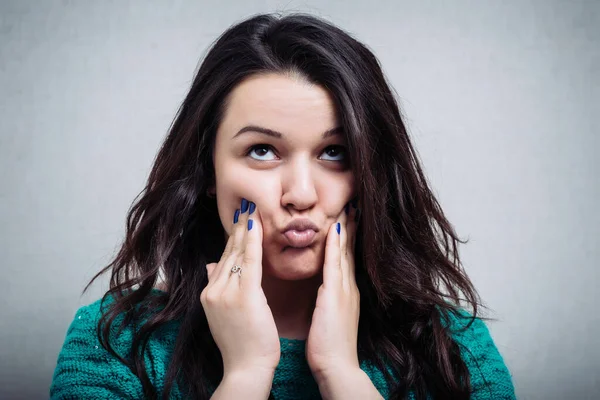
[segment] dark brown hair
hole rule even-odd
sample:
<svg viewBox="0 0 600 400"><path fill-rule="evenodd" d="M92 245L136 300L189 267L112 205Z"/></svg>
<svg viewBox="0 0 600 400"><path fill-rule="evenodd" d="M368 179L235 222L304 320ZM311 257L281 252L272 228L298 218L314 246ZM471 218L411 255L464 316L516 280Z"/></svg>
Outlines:
<svg viewBox="0 0 600 400"><path fill-rule="evenodd" d="M217 129L227 105L227 96L241 81L254 74L271 73L293 74L325 88L333 98L343 128L362 212L356 247L356 276L361 298L358 345L360 361L369 360L383 371L390 386L390 399L405 398L411 389L420 400L428 394L436 398L468 399L470 394L469 370L461 358L460 349L443 322L450 312L458 316L464 304L473 310L471 322L477 315L479 296L462 268L458 252L459 239L429 187L401 117L399 107L376 58L368 48L337 27L319 18L304 14L254 16L231 27L218 38L204 58L156 159L145 188L128 213L125 239L115 259L89 282L112 269L109 292L102 299L112 296L115 300L99 320L98 334L103 346L127 365L140 379L147 399L167 398L175 381L187 387L189 397L205 400L222 377L223 367L219 351L211 335L199 298L207 282L206 264L219 260L225 244L215 199L206 194L214 179L212 151ZM145 368L143 353L150 335L165 323L176 320L181 322L162 394L152 385ZM132 356L125 358L113 351L109 339L111 326L118 315L125 315L121 327L129 323L140 324L132 344ZM149 296L160 275L164 275L166 292L156 296Z"/></svg>

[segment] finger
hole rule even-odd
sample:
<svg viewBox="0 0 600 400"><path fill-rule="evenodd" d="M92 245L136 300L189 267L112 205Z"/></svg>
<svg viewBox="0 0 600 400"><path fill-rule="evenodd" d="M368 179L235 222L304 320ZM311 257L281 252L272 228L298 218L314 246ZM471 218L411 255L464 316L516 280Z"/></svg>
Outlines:
<svg viewBox="0 0 600 400"><path fill-rule="evenodd" d="M323 287L333 287L340 286L342 277L340 266L340 259L341 255L340 250L340 240L341 224L336 221L329 229L326 242L324 263L323 270Z"/></svg>
<svg viewBox="0 0 600 400"><path fill-rule="evenodd" d="M352 208L350 204L351 203L347 203L343 210L338 216L338 223L339 221L341 226L340 233L340 241L341 261L345 257L347 238L347 228L346 226L349 218L348 218Z"/></svg>
<svg viewBox="0 0 600 400"><path fill-rule="evenodd" d="M260 274L257 287L260 287L262 275L262 234L257 244L259 247L260 254L255 258L252 254L248 255L248 243L254 240L250 238L260 227L257 227L257 213L255 203L249 201L249 206L246 214L245 233L241 251L236 259L236 264L242 267L241 273L236 273L237 279L235 277L231 277L228 283L227 288L231 286L239 289L244 283L248 288L257 280L253 276L256 272L258 270ZM242 274L245 276L241 280Z"/></svg>
<svg viewBox="0 0 600 400"><path fill-rule="evenodd" d="M262 246L263 238L262 222L259 211L252 202L249 212L249 217L246 224L247 233L245 238L244 249L243 264L245 268L245 276L242 282L243 287L246 283L249 287L260 288L262 281L262 264L263 250Z"/></svg>
<svg viewBox="0 0 600 400"><path fill-rule="evenodd" d="M228 253L224 255L219 263L221 264L220 269L216 278L215 285L221 286L225 286L230 276L232 267L235 265L243 251L243 244L246 233L245 225L248 217L248 200L242 199L239 216L233 225L233 228L231 233L232 237L232 242L231 249Z"/></svg>
<svg viewBox="0 0 600 400"><path fill-rule="evenodd" d="M349 208L349 212L347 216L346 230L345 241L345 245L342 251L347 258L349 264L350 270L350 277L354 277L355 270L355 265L354 261L356 237L357 228L358 224L357 220L360 215L360 209L357 208L357 202L353 202Z"/></svg>
<svg viewBox="0 0 600 400"><path fill-rule="evenodd" d="M223 252L219 261L210 276L209 283L216 281L216 277L220 276L223 265L232 253L235 235L234 236L234 231L239 218L240 210L236 209L233 216L232 221L232 226L229 231L229 236L227 240L225 248Z"/></svg>
<svg viewBox="0 0 600 400"><path fill-rule="evenodd" d="M355 197L351 202L352 207L351 208L352 210L348 219L353 222L353 223L348 226L349 236L353 239L348 241L351 246L353 256L354 255L356 240L356 236L361 215L361 209L358 203L358 197Z"/></svg>
<svg viewBox="0 0 600 400"><path fill-rule="evenodd" d="M213 274L218 264L216 263L211 263L206 265L208 279L209 283L210 283L213 278Z"/></svg>
<svg viewBox="0 0 600 400"><path fill-rule="evenodd" d="M354 236L354 227L355 207L349 202L339 216L339 220L341 224L340 237L340 267L342 278L342 286L346 289L350 288L355 281L354 270L353 244Z"/></svg>

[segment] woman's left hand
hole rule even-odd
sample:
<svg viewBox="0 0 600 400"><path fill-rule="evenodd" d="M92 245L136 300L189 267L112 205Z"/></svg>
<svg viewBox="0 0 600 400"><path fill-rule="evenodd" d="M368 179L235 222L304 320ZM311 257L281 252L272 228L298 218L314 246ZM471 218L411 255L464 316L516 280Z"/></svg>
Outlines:
<svg viewBox="0 0 600 400"><path fill-rule="evenodd" d="M360 306L360 296L355 277L354 247L357 224L356 220L357 209L350 204L340 213L337 222L330 227L327 237L323 270L323 283L319 289L306 346L306 358L313 375L318 382L325 380L332 376L360 370L357 347Z"/></svg>

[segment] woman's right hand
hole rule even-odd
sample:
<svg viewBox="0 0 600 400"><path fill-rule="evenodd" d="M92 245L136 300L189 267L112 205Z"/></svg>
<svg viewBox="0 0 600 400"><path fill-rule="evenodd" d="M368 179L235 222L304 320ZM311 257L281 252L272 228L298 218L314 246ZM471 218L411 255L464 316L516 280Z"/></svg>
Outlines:
<svg viewBox="0 0 600 400"><path fill-rule="evenodd" d="M271 310L261 286L262 276L262 225L254 204L243 199L240 210L233 216L234 224L220 262L207 265L209 283L199 296L208 321L211 333L222 355L224 370L224 379L230 376L267 376L274 373L280 358L280 345L278 333ZM231 271L235 264L242 267L241 276Z"/></svg>

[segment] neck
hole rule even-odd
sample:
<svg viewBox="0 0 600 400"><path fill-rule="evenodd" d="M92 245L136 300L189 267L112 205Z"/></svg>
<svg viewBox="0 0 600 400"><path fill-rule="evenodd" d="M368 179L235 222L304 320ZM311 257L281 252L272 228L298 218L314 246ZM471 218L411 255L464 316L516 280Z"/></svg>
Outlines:
<svg viewBox="0 0 600 400"><path fill-rule="evenodd" d="M279 336L283 338L303 340L307 338L311 323L312 315L315 305L318 289L322 282L322 277L319 273L314 278L296 281L282 280L263 273L262 282L263 290L270 308L273 314L274 320L278 330Z"/></svg>

